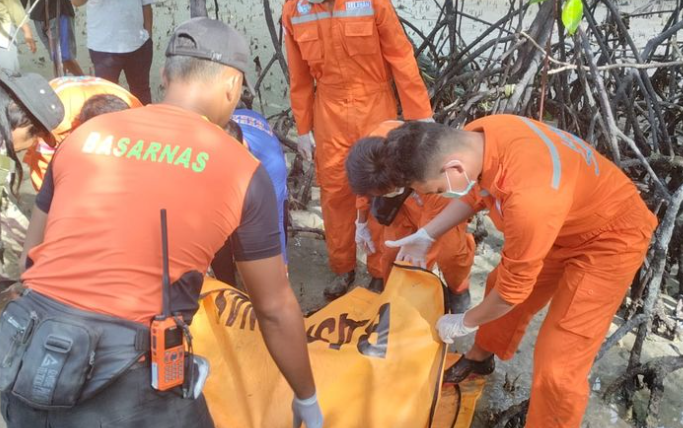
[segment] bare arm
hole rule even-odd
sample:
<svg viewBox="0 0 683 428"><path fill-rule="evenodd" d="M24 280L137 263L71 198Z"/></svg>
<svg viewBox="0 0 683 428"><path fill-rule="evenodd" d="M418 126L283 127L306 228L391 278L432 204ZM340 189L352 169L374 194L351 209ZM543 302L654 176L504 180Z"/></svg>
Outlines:
<svg viewBox="0 0 683 428"><path fill-rule="evenodd" d="M153 11L152 6L153 5L150 4L142 6L143 14L143 26L148 33L151 39L152 36L153 26Z"/></svg>
<svg viewBox="0 0 683 428"><path fill-rule="evenodd" d="M442 211L427 224L423 227L431 237L436 240L449 230L463 222L474 215L476 212L471 206L459 200L455 199Z"/></svg>
<svg viewBox="0 0 683 428"><path fill-rule="evenodd" d="M72 5L76 7L79 7L87 3L88 0L71 0Z"/></svg>
<svg viewBox="0 0 683 428"><path fill-rule="evenodd" d="M311 397L315 392L315 387L307 349L307 342L302 314L298 303L288 281L282 255L260 260L237 262L237 265L251 299L265 343L276 364L299 399L305 399Z"/></svg>
<svg viewBox="0 0 683 428"><path fill-rule="evenodd" d="M499 318L506 314L514 308L514 306L503 299L494 287L489 294L484 299L481 303L465 313L464 325L467 327L472 327L479 326Z"/></svg>
<svg viewBox="0 0 683 428"><path fill-rule="evenodd" d="M27 45L29 49L32 53L35 53L37 49L36 43L34 38L33 37L32 31L28 23L27 23L21 26L21 28L24 35L24 38Z"/></svg>
<svg viewBox="0 0 683 428"><path fill-rule="evenodd" d="M36 206L34 206L26 236L22 253L19 262L19 267L22 273L25 270L28 253L31 249L41 244L44 239L44 234L46 226L48 214L44 212Z"/></svg>

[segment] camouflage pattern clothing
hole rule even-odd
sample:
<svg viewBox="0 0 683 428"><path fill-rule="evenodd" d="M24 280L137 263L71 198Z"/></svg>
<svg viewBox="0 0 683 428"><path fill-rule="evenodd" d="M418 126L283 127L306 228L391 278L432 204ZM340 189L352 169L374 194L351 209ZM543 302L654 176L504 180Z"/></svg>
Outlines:
<svg viewBox="0 0 683 428"><path fill-rule="evenodd" d="M10 190L10 184L11 178L14 173L14 161L6 155L4 145L0 150L0 183L2 184L0 204L0 283L6 286L16 283L20 280L19 260L23 247L29 222L27 211L21 209L17 200Z"/></svg>

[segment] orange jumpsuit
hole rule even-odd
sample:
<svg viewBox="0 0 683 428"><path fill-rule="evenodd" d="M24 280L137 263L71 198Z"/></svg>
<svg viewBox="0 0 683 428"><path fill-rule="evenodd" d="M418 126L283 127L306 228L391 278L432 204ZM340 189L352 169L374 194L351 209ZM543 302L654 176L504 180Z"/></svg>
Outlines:
<svg viewBox="0 0 683 428"><path fill-rule="evenodd" d="M138 99L125 89L116 84L101 78L86 76L70 76L52 79L49 83L63 103L65 112L63 121L52 132L58 146L79 124L77 119L85 102L94 95L109 94L119 97L131 107L138 107L142 106ZM37 145L29 148L23 160L29 166L31 173L31 181L36 190L40 189L48 165L56 149L41 141Z"/></svg>
<svg viewBox="0 0 683 428"><path fill-rule="evenodd" d="M588 376L594 359L608 330L612 319L644 258L657 222L642 200L630 179L591 146L573 135L533 120L511 115L496 115L477 120L467 125L465 130L485 132L485 147L483 169L479 182L463 200L477 210L486 209L497 228L505 234L500 265L488 276L487 292L495 288L504 300L516 306L508 314L479 328L476 338L477 345L503 359L512 358L532 317L550 302L549 310L538 335L535 348L533 380L527 427L580 427L589 395Z"/></svg>
<svg viewBox="0 0 683 428"><path fill-rule="evenodd" d="M396 240L414 233L421 227L428 223L449 204L449 200L437 195L416 194L419 199L412 196L406 200L391 224L387 226L383 226L374 221L370 225L373 241L381 257L368 257L368 271L373 272L380 272L386 283L394 262L400 249L385 247L384 240ZM430 270L436 261L450 290L454 293L458 294L467 290L469 286L469 275L474 260L475 244L472 235L467 233L467 223L463 223L443 234L432 246L428 255L427 265ZM402 121L391 120L384 122L379 126L368 135L385 137L391 130L401 125ZM370 200L366 197L357 197L357 209L361 211L370 211Z"/></svg>
<svg viewBox="0 0 683 428"><path fill-rule="evenodd" d="M313 4L306 0L287 0L284 5L282 18L290 75L291 104L299 136L312 130L317 144L315 158L317 177L321 190L321 201L330 266L335 273L342 274L353 270L356 264L355 225L356 214L355 199L348 184L343 164L352 144L382 122L397 117L397 105L392 84L395 83L401 103L403 116L407 119L421 119L433 116L429 98L414 57L413 49L402 28L390 0L337 1Z"/></svg>
<svg viewBox="0 0 683 428"><path fill-rule="evenodd" d="M384 245L385 240L396 240L412 234L428 223L446 207L450 201L438 195L431 195L417 194L421 202L412 196L407 199L389 226L383 226L379 224L370 216L370 229L379 257L368 257L368 271L374 276L384 278L386 283L400 248L389 248ZM429 270L437 263L451 292L459 294L469 289L469 274L474 261L475 249L475 244L473 236L467 233L467 223L462 223L441 236L432 246L427 256L427 266ZM369 201L364 198L359 198L357 204L359 210L369 210ZM381 273L376 276L374 272Z"/></svg>

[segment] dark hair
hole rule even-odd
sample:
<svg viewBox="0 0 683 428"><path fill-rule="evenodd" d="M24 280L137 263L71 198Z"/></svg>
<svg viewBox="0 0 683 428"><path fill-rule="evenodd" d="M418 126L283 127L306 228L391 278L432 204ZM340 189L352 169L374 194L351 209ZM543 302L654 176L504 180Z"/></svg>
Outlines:
<svg viewBox="0 0 683 428"><path fill-rule="evenodd" d="M390 191L394 186L396 177L391 175L392 171L388 164L389 160L389 148L385 138L372 136L360 139L353 146L346 160L345 165L350 187L355 194L363 196Z"/></svg>
<svg viewBox="0 0 683 428"><path fill-rule="evenodd" d="M116 95L108 94L99 94L91 97L84 103L78 116L78 122L81 124L95 117L103 114L117 112L131 108L125 101Z"/></svg>
<svg viewBox="0 0 683 428"><path fill-rule="evenodd" d="M243 133L240 126L233 120L230 120L227 124L225 128L225 131L231 136L237 140L238 142L243 143Z"/></svg>
<svg viewBox="0 0 683 428"><path fill-rule="evenodd" d="M353 192L358 195L370 195L374 193L384 193L399 187L409 187L413 182L422 181L428 178L433 169L434 158L441 150L441 143L444 137L451 130L447 126L433 123L413 122L408 122L389 132L386 138L378 137L367 137L360 140L353 146L346 161L346 170L349 182Z"/></svg>
<svg viewBox="0 0 683 428"><path fill-rule="evenodd" d="M173 55L166 57L163 71L164 75L169 82L180 80L209 80L218 76L228 66L212 61L188 56L178 55ZM176 47L180 48L185 47L195 47L194 43L190 38L179 35L176 40Z"/></svg>
<svg viewBox="0 0 683 428"><path fill-rule="evenodd" d="M7 110L9 123L12 130L23 127L32 126L30 131L32 135L36 135L40 133L40 129L33 124L38 122L24 109L18 105L15 101L10 101Z"/></svg>
<svg viewBox="0 0 683 428"><path fill-rule="evenodd" d="M14 162L16 174L12 174L10 181L10 191L14 197L18 197L19 192L19 188L23 179L23 167L16 153L12 136L12 131L18 128L29 126L29 136L34 136L43 133L47 133L39 123L21 104L17 102L4 90L0 90L0 137L4 143L6 148L7 154ZM5 183L0 183L1 186Z"/></svg>
<svg viewBox="0 0 683 428"><path fill-rule="evenodd" d="M435 172L434 159L442 150L445 137L454 130L445 125L434 123L427 123L416 121L411 121L391 131L387 136L387 143L389 147L389 161L391 168L395 170L397 181L396 187L408 186L412 183L424 181L432 177Z"/></svg>
<svg viewBox="0 0 683 428"><path fill-rule="evenodd" d="M253 107L254 96L248 89L244 88L243 89L242 94L240 100L235 108L240 109L247 109L251 110Z"/></svg>

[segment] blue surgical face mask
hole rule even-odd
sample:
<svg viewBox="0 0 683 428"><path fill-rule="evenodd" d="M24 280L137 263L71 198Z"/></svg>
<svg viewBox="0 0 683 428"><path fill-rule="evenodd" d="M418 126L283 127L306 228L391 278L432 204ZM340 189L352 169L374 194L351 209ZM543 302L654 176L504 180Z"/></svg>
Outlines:
<svg viewBox="0 0 683 428"><path fill-rule="evenodd" d="M461 198L467 195L472 189L476 183L475 181L471 181L468 176L464 170L463 173L468 183L465 189L460 191L456 191L452 189L449 177L446 169L445 173L448 185L448 189L439 195L446 198Z"/></svg>

